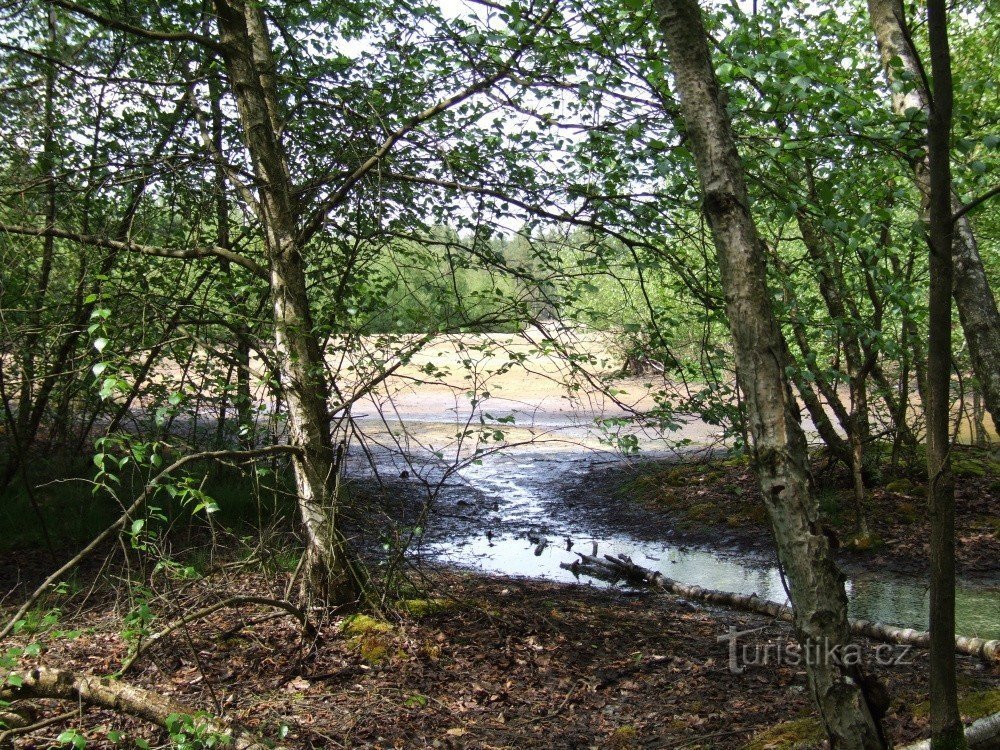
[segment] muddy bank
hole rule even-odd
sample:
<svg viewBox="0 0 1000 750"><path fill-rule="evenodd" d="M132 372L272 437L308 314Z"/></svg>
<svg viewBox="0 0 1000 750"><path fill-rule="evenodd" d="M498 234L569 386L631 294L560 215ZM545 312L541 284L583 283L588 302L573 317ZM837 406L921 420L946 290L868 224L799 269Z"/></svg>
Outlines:
<svg viewBox="0 0 1000 750"><path fill-rule="evenodd" d="M493 573L568 582L578 579L562 566L577 560L577 553L622 555L686 584L740 593L751 593L786 604L786 588L776 565L762 507L759 519L742 519L756 512L750 494L756 495L756 482L742 466L744 489L722 482L731 491L743 491L740 502L717 503L714 497L725 471L711 466L684 464L686 476L672 480L679 495L691 495L695 516L688 507L663 507L635 491L646 485L635 480L659 476L647 464L626 468L620 457L593 452L571 451L549 452L528 447L491 456L445 475L429 461L397 473L416 472L403 477L391 473L389 457L380 463L381 474L395 476L383 493L392 509L384 513L396 535L388 538L389 548L398 547L412 534L409 558ZM902 576L882 568L849 565L847 591L852 617L926 630L927 622L927 592L922 580L912 575ZM961 581L957 591L957 624L962 635L1000 638L1000 594L995 588ZM432 494L434 504L423 514L423 501ZM440 481L437 493L428 493L436 476ZM704 518L705 513L725 513L716 520Z"/></svg>
<svg viewBox="0 0 1000 750"><path fill-rule="evenodd" d="M776 560L772 536L754 473L742 462L715 458L702 461L650 461L635 465L607 466L568 483L562 487L561 501L580 509L602 526L648 539L664 536L679 543L745 556L772 565ZM888 573L919 578L926 574L928 526L924 493L917 470L913 479L903 476L871 490L867 512L873 538L859 541L854 540L854 517L850 509L850 478L843 472L816 465L814 474L822 512L838 540L837 561L848 571L859 573ZM964 449L957 460L956 514L957 565L961 580L977 586L1000 586L1000 468L989 453Z"/></svg>

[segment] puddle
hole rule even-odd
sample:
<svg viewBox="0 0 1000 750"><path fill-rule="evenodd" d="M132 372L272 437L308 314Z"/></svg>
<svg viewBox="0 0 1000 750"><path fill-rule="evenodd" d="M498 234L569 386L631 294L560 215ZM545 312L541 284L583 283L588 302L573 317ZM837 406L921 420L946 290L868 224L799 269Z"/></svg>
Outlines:
<svg viewBox="0 0 1000 750"><path fill-rule="evenodd" d="M785 604L787 597L777 568L701 550L687 549L618 537L595 538L591 536L549 537L543 549L532 538L504 535L499 537L479 536L432 544L425 547L425 551L455 564L508 575L534 577L566 582L578 580L600 586L611 585L585 577L579 579L559 565L577 560L574 550L591 554L596 543L598 554L627 555L636 563L684 583L731 592L753 594ZM901 577L866 574L849 579L846 585L851 616L906 627L927 629L928 595L925 585ZM956 621L959 634L989 638L1000 638L1000 596L999 592L959 586L956 597Z"/></svg>
<svg viewBox="0 0 1000 750"><path fill-rule="evenodd" d="M582 476L593 468L616 462L616 457L589 452L542 453L522 450L493 456L459 471L443 488L419 552L422 556L489 572L568 582L578 580L560 565L577 559L576 552L605 554L626 554L636 563L687 584L759 596L785 604L787 597L777 568L742 554L682 547L663 541L649 541L651 529L641 529L643 538L596 528L585 512L573 506L561 490L573 476ZM857 574L846 583L851 616L925 630L927 626L928 593L922 581L889 575ZM956 606L959 634L1000 639L1000 591L959 585ZM584 577L582 581L598 586L610 585Z"/></svg>

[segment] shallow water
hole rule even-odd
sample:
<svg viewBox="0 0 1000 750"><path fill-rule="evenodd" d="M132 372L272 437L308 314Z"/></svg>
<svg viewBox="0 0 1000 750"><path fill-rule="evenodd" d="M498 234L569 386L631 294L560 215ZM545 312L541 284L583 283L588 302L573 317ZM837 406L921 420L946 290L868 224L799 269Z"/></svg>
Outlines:
<svg viewBox="0 0 1000 750"><path fill-rule="evenodd" d="M547 451L529 447L485 457L480 464L462 467L441 487L418 553L424 557L495 573L570 582L578 580L560 565L578 560L576 552L629 556L634 562L686 584L759 596L782 603L788 600L779 572L773 564L736 549L727 550L720 539L720 548L709 551L674 544L654 529L611 530L583 504L573 504L573 481L596 469L618 462L615 456L592 451ZM846 582L851 616L920 630L927 627L928 593L922 580L894 575L856 574ZM958 633L969 636L1000 639L1000 590L959 585L956 604ZM433 483L442 477L442 465L432 459L416 462L387 454L379 458L380 472L396 476L404 469L415 476L410 480ZM580 581L601 587L611 584L584 577Z"/></svg>

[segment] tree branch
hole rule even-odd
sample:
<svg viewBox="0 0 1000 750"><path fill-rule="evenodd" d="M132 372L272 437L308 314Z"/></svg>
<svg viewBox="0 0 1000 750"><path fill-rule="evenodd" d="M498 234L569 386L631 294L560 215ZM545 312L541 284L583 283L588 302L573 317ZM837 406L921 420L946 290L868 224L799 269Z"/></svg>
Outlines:
<svg viewBox="0 0 1000 750"><path fill-rule="evenodd" d="M494 73L474 83L450 97L439 101L411 118L403 125L389 135L372 155L348 176L341 186L314 211L300 233L300 243L305 244L322 228L328 215L347 198L350 192L361 179L380 163L403 137L434 117L479 93L488 89L510 74L519 57L529 48L534 38L534 33L525 35L520 47L510 54L506 62ZM546 12L541 15L534 25L533 33L537 31L551 16L556 6L552 4Z"/></svg>
<svg viewBox="0 0 1000 750"><path fill-rule="evenodd" d="M0 232L11 234L36 237L51 237L73 241L81 244L109 249L136 252L152 256L182 259L200 259L214 257L228 261L244 268L263 280L268 280L269 276L266 269L251 259L231 250L217 246L201 248L169 248L113 239L104 237L73 232L52 227L32 227L0 223Z"/></svg>
<svg viewBox="0 0 1000 750"><path fill-rule="evenodd" d="M0 688L0 700L14 700L28 698L48 698L92 705L139 717L167 729L174 717L195 717L198 712L168 697L144 688L101 677L45 667L38 667L22 673L14 673L20 680L18 685L7 684ZM271 750L273 745L265 742L243 729L231 727L215 717L205 717L196 724L207 733L229 736L234 750Z"/></svg>
<svg viewBox="0 0 1000 750"><path fill-rule="evenodd" d="M188 32L166 32L146 29L129 24L123 21L107 17L69 0L51 0L54 4L69 11L85 17L105 27L150 40L177 42L192 42L217 52L222 52L223 45L213 38Z"/></svg>
<svg viewBox="0 0 1000 750"><path fill-rule="evenodd" d="M1000 194L1000 183L982 195L959 208L952 216L951 220L953 224L957 222L970 211L976 208L983 203Z"/></svg>

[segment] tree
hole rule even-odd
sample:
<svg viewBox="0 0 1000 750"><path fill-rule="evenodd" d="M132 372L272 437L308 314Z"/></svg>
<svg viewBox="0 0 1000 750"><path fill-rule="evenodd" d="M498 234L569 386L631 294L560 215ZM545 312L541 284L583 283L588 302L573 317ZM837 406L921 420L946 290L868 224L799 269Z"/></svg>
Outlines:
<svg viewBox="0 0 1000 750"><path fill-rule="evenodd" d="M955 623L954 481L950 463L950 411L951 401L953 252L955 227L952 214L951 149L953 97L946 5L942 0L929 0L928 11L933 89L928 92L930 109L927 130L927 187L930 263L928 370L928 430L927 449L928 495L931 525L930 554L930 658L931 744L933 750L951 750L965 747L964 733L957 702L956 668L954 651Z"/></svg>
<svg viewBox="0 0 1000 750"><path fill-rule="evenodd" d="M6 237L40 238L43 245L34 298L48 295L52 249L67 244L79 258L80 296L70 334L50 362L51 374L38 378L34 340L48 347L52 339L41 320L27 320L28 339L19 379L22 401L9 420L19 441L7 468L8 479L30 449L57 383L70 393L77 373L92 371L104 384L96 413L110 410L114 430L149 383L152 371L173 353L166 345L189 316L183 301L166 316L161 344L100 304L123 256L209 263L198 284L179 286L192 297L203 283L212 296L207 309L193 315L233 332L238 343L234 356L222 345L210 350L236 371L238 407L246 401L250 335L287 413L289 441L304 450L292 460L306 546L304 589L312 599L332 604L355 599L359 588L358 574L339 524L336 490L342 452L333 440L333 414L345 415L360 395L342 392L324 354L333 333L350 343L353 311L381 232L427 222L426 202L401 181L386 196L384 175L424 162L425 148L447 154L437 143L487 111L472 100L508 77L553 9L543 7L537 16L519 6L508 30L479 35L467 21L443 19L435 5L375 10L391 60L362 55L357 62L336 51L338 45L369 32L365 9L357 8L341 17L233 0L208 9L139 7L121 17L66 0L44 7L59 9L71 40L64 60L49 43L44 59L65 77L94 79L116 104L102 104L95 115L78 99L93 87L59 87L67 133L48 126L40 169L50 187L55 139L66 139L64 159L79 159L77 142L93 140L92 185L80 188L64 178L59 198L66 203L77 191L109 213L125 192L126 210L115 231L86 215L57 212L49 187L40 224L3 222ZM13 66L39 57L30 48L30 7L10 20ZM407 356L409 344L395 346L395 359L351 376L354 388L380 382ZM148 351L141 366L113 328L139 337L134 349ZM369 95L375 112L358 115L351 99ZM105 252L96 270L83 260L83 247ZM198 338L180 358L201 368ZM270 307L269 324L260 329L261 284ZM419 45L419 39L439 33L451 39L449 45ZM89 324L99 359L76 345L86 337ZM147 290L155 276L137 264L138 284ZM179 88L181 93L164 117L155 110ZM318 294L317 279L336 279L330 294ZM19 125L34 127L27 109L18 109ZM115 338L121 372L112 367L111 337ZM358 209L368 200L378 207L374 214ZM403 158L403 143L421 155ZM40 303L29 303L30 316L39 317ZM330 41L310 46L304 39L325 37ZM80 48L96 53L81 64ZM460 54L471 58L469 65L454 65ZM118 170L106 169L104 159L117 160ZM206 115L200 101L206 95L212 100ZM417 38L398 37L402 27Z"/></svg>
<svg viewBox="0 0 1000 750"><path fill-rule="evenodd" d="M1000 312L983 265L973 226L959 199L952 195L952 210L959 215L955 222L955 231L951 233L953 264L953 294L968 345L974 371L987 408L996 423L1000 424L1000 369L995 364L1000 361ZM932 94L928 77L906 22L902 0L868 0L868 8L885 71L892 87L892 107L900 118L929 120L932 113ZM928 151L918 147L911 161L914 179L922 196L925 218L929 214L932 190Z"/></svg>
<svg viewBox="0 0 1000 750"><path fill-rule="evenodd" d="M766 276L763 246L752 217L742 169L715 72L699 7L693 0L656 0L655 5L698 170L705 213L713 234L727 300L726 308L734 345L740 382L746 397L754 456L781 563L789 578L797 635L807 654L818 647L822 655L807 665L811 689L833 748L886 748L880 713L866 695L858 668L835 663L826 650L849 642L844 579L835 566L827 539L820 525L818 505L810 489L806 443L786 373L790 360L787 345L772 310Z"/></svg>

